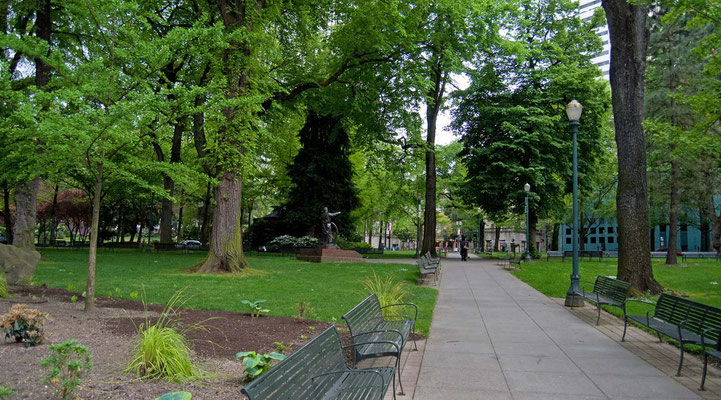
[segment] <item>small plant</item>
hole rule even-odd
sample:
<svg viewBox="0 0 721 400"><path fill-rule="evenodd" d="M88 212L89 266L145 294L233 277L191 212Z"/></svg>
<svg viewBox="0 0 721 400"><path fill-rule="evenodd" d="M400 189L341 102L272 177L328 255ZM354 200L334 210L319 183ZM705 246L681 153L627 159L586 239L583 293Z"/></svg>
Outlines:
<svg viewBox="0 0 721 400"><path fill-rule="evenodd" d="M384 306L392 304L401 303L406 294L406 286L405 282L401 281L396 282L393 275L388 275L384 278L379 277L373 269L372 276L367 277L364 282L364 286L368 291L370 293L375 293L381 305ZM382 310L385 315L394 314L393 310L387 308Z"/></svg>
<svg viewBox="0 0 721 400"><path fill-rule="evenodd" d="M73 284L69 284L66 286L66 290L70 292L76 291L76 289L74 285Z"/></svg>
<svg viewBox="0 0 721 400"><path fill-rule="evenodd" d="M75 339L71 339L62 343L49 346L50 356L41 362L43 367L50 368L50 372L43 380L43 382L52 384L60 388L53 394L63 400L69 400L75 398L74 392L80 383L80 377L90 371L92 367L91 360L92 356L85 346L76 344Z"/></svg>
<svg viewBox="0 0 721 400"><path fill-rule="evenodd" d="M0 298L3 298L8 297L7 284L6 280L2 274L0 274Z"/></svg>
<svg viewBox="0 0 721 400"><path fill-rule="evenodd" d="M273 360L282 361L287 357L282 354L274 352L267 354L259 354L253 351L244 351L242 352L238 352L235 356L236 359L243 358L243 363L245 370L244 380L251 381L271 369Z"/></svg>
<svg viewBox="0 0 721 400"><path fill-rule="evenodd" d="M314 332L315 328L314 326L308 326L308 330L312 333Z"/></svg>
<svg viewBox="0 0 721 400"><path fill-rule="evenodd" d="M4 386L0 386L0 400L2 400L6 398L7 397L12 396L15 392L10 388Z"/></svg>
<svg viewBox="0 0 721 400"><path fill-rule="evenodd" d="M129 297L132 299L136 299L138 297L139 293L136 291L134 291L129 293Z"/></svg>
<svg viewBox="0 0 721 400"><path fill-rule="evenodd" d="M9 312L0 317L0 326L3 330L6 338L14 338L16 342L25 342L26 347L34 346L42 342L44 336L43 327L44 322L49 318L49 315L36 309L32 309L23 304L16 304L11 307Z"/></svg>
<svg viewBox="0 0 721 400"><path fill-rule="evenodd" d="M77 295L73 295L72 297L71 295L70 302L72 303L76 303L78 301L78 297Z"/></svg>
<svg viewBox="0 0 721 400"><path fill-rule="evenodd" d="M290 348L295 344L293 343L288 344L290 345L286 345L282 342L274 342L273 344L276 348L278 353L283 354L285 351L286 350Z"/></svg>
<svg viewBox="0 0 721 400"><path fill-rule="evenodd" d="M266 300L257 300L253 301L249 300L242 300L241 303L247 305L251 310L251 314L252 318L256 318L260 316L261 313L267 313L271 311L268 309L263 309L261 305L261 304L266 302Z"/></svg>
<svg viewBox="0 0 721 400"><path fill-rule="evenodd" d="M296 305L296 317L305 319L310 318L313 314L313 310L310 303L300 300Z"/></svg>
<svg viewBox="0 0 721 400"><path fill-rule="evenodd" d="M190 360L190 351L185 333L194 330L208 330L202 324L181 325L180 320L180 314L176 309L181 308L188 301L182 299L182 289L173 295L158 319L153 323L146 312L145 322L137 328L136 343L131 356L131 360L125 372L132 372L143 378L152 379L164 378L177 382L181 382L203 377L204 373Z"/></svg>
<svg viewBox="0 0 721 400"><path fill-rule="evenodd" d="M191 393L187 392L169 392L155 399L156 400L191 400L192 396Z"/></svg>
<svg viewBox="0 0 721 400"><path fill-rule="evenodd" d="M305 340L307 339L307 335L303 334L300 335L301 340Z"/></svg>

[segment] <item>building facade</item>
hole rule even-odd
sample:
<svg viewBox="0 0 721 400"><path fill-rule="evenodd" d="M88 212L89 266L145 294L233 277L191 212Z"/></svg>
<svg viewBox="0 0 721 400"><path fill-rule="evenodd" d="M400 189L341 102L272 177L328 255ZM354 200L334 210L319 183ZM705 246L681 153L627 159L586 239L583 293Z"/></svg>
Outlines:
<svg viewBox="0 0 721 400"><path fill-rule="evenodd" d="M603 74L604 78L609 79L610 57L610 42L607 24L595 30L603 43L603 47L602 51L593 57L592 62L600 68ZM587 21L591 20L596 9L601 8L601 0L580 0L579 5L579 15L582 20Z"/></svg>

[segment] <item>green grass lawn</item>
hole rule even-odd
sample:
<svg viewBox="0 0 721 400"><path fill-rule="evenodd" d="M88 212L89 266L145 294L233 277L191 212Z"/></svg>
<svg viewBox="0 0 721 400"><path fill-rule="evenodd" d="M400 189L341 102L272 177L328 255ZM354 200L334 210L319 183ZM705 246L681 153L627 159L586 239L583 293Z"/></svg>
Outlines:
<svg viewBox="0 0 721 400"><path fill-rule="evenodd" d="M202 260L205 253L146 253L136 250L99 251L96 273L96 295L131 299L131 292L144 293L148 303L164 304L177 291L187 286L186 292L190 297L187 307L198 309L210 309L248 312L247 307L239 303L243 300L265 299L264 307L270 309L270 315L295 317L299 300L310 303L317 320L342 322L341 316L369 295L362 284L373 269L381 278L391 273L397 280L407 282L408 294L405 300L417 304L419 308L417 330L427 336L438 290L414 285L419 271L414 265L358 263L322 264L302 262L289 257L265 256L248 257L254 273L249 274L220 276L186 274L184 270ZM87 274L88 250L52 249L41 249L43 260L38 266L33 279L35 284L70 289L80 292L84 290Z"/></svg>
<svg viewBox="0 0 721 400"><path fill-rule="evenodd" d="M699 259L689 260L685 263L674 266L663 265L664 259L652 259L654 277L668 290L675 294L686 296L692 300L717 307L721 307L721 262L711 259ZM564 297L569 287L572 264L569 258L567 262L555 261L536 261L528 264L524 263L521 270L512 271L514 275L546 295L550 297ZM617 272L617 259L606 259L602 261L580 261L579 268L583 287L590 292L597 275L615 276ZM640 303L630 302L627 309L630 314L645 314L645 310L651 307ZM605 308L618 316L622 316L620 309L613 307Z"/></svg>

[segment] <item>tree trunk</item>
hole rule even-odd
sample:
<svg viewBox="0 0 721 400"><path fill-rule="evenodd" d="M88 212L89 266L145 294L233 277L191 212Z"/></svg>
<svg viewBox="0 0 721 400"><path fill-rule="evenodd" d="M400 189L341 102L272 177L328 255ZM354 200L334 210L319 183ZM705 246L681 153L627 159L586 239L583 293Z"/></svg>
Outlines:
<svg viewBox="0 0 721 400"><path fill-rule="evenodd" d="M711 223L711 248L718 253L721 248L721 216L717 215L715 208L713 192L710 191L707 197L707 210L708 218Z"/></svg>
<svg viewBox="0 0 721 400"><path fill-rule="evenodd" d="M182 238L181 234L182 230L183 214L184 205L182 204L181 203L179 210L178 223L176 241L180 242Z"/></svg>
<svg viewBox="0 0 721 400"><path fill-rule="evenodd" d="M51 211L51 217L50 240L53 245L54 245L57 239L56 238L58 222L57 219L57 202L59 189L59 185L57 183L54 190L53 201Z"/></svg>
<svg viewBox="0 0 721 400"><path fill-rule="evenodd" d="M240 221L240 204L242 193L242 182L239 174L232 172L226 172L223 176L219 185L215 192L215 206L213 216L213 227L210 242L210 248L207 258L197 267L196 272L201 273L238 272L249 266L243 254Z"/></svg>
<svg viewBox="0 0 721 400"><path fill-rule="evenodd" d="M558 223L554 223L552 232L551 245L550 249L554 251L559 251L560 249L559 243L560 229L560 224Z"/></svg>
<svg viewBox="0 0 721 400"><path fill-rule="evenodd" d="M98 237L99 225L100 203L103 175L103 163L99 162L97 166L97 173L95 179L92 209L91 230L89 248L89 257L87 277L84 311L92 311L95 307L95 276L97 256Z"/></svg>
<svg viewBox="0 0 721 400"><path fill-rule="evenodd" d="M499 250L500 252L500 242L499 244L500 238L501 229L497 224L495 228L495 232L494 251L498 252Z"/></svg>
<svg viewBox="0 0 721 400"><path fill-rule="evenodd" d="M381 249L383 240L385 235L383 229L384 223L381 219L380 223L379 232L378 245L378 249Z"/></svg>
<svg viewBox="0 0 721 400"><path fill-rule="evenodd" d="M373 226L373 222L372 218L369 218L368 229L368 242L372 247L372 238Z"/></svg>
<svg viewBox="0 0 721 400"><path fill-rule="evenodd" d="M7 244L12 244L14 235L13 232L13 224L12 217L10 211L10 189L7 181L3 181L3 192L4 204L3 215L4 219L5 227L6 240Z"/></svg>
<svg viewBox="0 0 721 400"><path fill-rule="evenodd" d="M429 92L429 98L426 111L427 129L426 172L424 221L423 242L421 254L425 254L429 251L433 257L437 257L436 246L436 178L435 145L437 118L442 105L446 82L449 75L442 70L442 63L443 57L442 53L436 54L437 60L434 70L434 86Z"/></svg>
<svg viewBox="0 0 721 400"><path fill-rule="evenodd" d="M203 216L201 224L201 235L200 240L202 244L209 244L209 211L210 205L211 185L209 182L207 185L205 198L204 199L203 213L202 214Z"/></svg>
<svg viewBox="0 0 721 400"><path fill-rule="evenodd" d="M36 209L37 193L39 189L40 181L40 177L37 177L27 183L19 186L14 193L16 212L13 231L13 245L23 248L34 249L34 233L36 226L37 209Z"/></svg>
<svg viewBox="0 0 721 400"><path fill-rule="evenodd" d="M601 0L606 13L611 46L610 78L615 129L615 136L618 152L618 171L617 210L619 253L617 278L631 283L638 291L650 291L657 295L663 287L654 279L650 261L650 247L647 235L649 222L646 173L646 155L642 123L643 115L644 78L648 36L645 24L649 7L629 4L626 0Z"/></svg>
<svg viewBox="0 0 721 400"><path fill-rule="evenodd" d="M669 224L669 228L668 247L666 259L666 264L671 265L677 265L677 242L678 220L678 185L678 162L672 159L671 160L671 182L670 201ZM671 145L671 152L673 152L675 145Z"/></svg>

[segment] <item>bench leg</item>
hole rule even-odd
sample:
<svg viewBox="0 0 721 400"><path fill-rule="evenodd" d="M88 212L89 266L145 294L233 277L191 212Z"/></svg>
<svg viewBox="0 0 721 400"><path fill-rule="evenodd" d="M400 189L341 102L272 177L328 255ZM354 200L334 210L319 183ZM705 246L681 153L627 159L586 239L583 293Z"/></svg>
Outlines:
<svg viewBox="0 0 721 400"><path fill-rule="evenodd" d="M598 326L600 321L601 310L601 306L598 302L597 304L597 317L596 326Z"/></svg>
<svg viewBox="0 0 721 400"><path fill-rule="evenodd" d="M680 343L680 360L676 376L681 376L681 371L684 359L684 352L683 345L684 344Z"/></svg>
<svg viewBox="0 0 721 400"><path fill-rule="evenodd" d="M699 390L704 391L704 386L707 372L708 354L704 353L704 362L702 374L702 378Z"/></svg>
<svg viewBox="0 0 721 400"><path fill-rule="evenodd" d="M401 374L400 361L402 354L402 349L398 354L396 362L396 367L398 374L398 382L400 390L399 390L398 394L401 395L405 395L402 385ZM394 398L395 396L395 389L394 391Z"/></svg>
<svg viewBox="0 0 721 400"><path fill-rule="evenodd" d="M659 343L663 342L662 341L662 337L660 336L660 332L657 331L657 336L659 340Z"/></svg>
<svg viewBox="0 0 721 400"><path fill-rule="evenodd" d="M393 399L396 400L396 389L395 391L396 386L396 382L395 373L393 373L393 388L392 386L393 394ZM381 400L383 397L382 395Z"/></svg>
<svg viewBox="0 0 721 400"><path fill-rule="evenodd" d="M625 340L625 336L627 328L627 318L624 312L624 329L621 341L623 342Z"/></svg>

